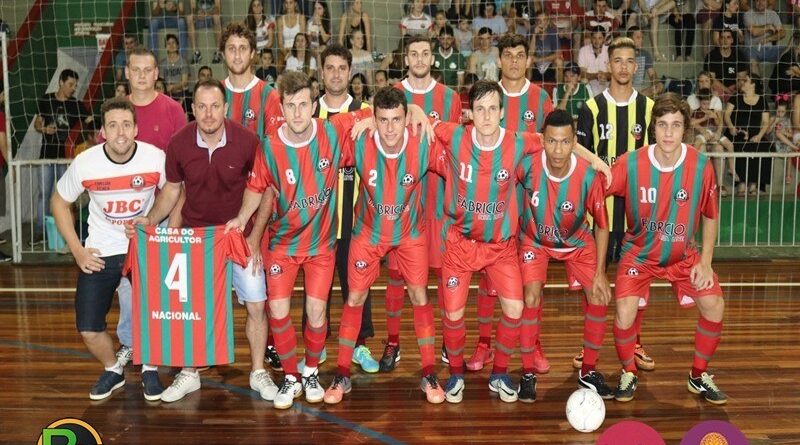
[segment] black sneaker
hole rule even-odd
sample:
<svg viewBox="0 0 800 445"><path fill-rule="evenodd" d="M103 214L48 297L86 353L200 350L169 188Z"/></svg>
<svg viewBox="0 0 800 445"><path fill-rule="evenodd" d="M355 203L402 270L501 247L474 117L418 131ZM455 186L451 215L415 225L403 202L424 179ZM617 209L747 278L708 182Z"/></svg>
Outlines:
<svg viewBox="0 0 800 445"><path fill-rule="evenodd" d="M386 343L383 355L379 361L379 370L382 372L388 372L392 371L396 367L396 363L400 361L400 348L399 344L397 345L389 343Z"/></svg>
<svg viewBox="0 0 800 445"><path fill-rule="evenodd" d="M537 380L535 375L531 374L524 374L521 378L519 383L518 394L518 401L526 403L534 403L536 399L536 388Z"/></svg>
<svg viewBox="0 0 800 445"><path fill-rule="evenodd" d="M713 380L713 375L703 372L699 378L692 378L690 373L688 381L687 388L691 393L703 395L704 399L712 404L721 405L725 404L727 401L727 395L717 387Z"/></svg>
<svg viewBox="0 0 800 445"><path fill-rule="evenodd" d="M627 371L628 372L623 371L617 388L613 397L618 401L623 402L628 402L634 398L634 394L638 381L638 377L634 373Z"/></svg>
<svg viewBox="0 0 800 445"><path fill-rule="evenodd" d="M273 346L267 346L265 353L265 362L275 371L283 371L283 370L280 358L277 352Z"/></svg>
<svg viewBox="0 0 800 445"><path fill-rule="evenodd" d="M202 59L202 53L201 55L200 51L195 51L191 60L191 64L199 64Z"/></svg>
<svg viewBox="0 0 800 445"><path fill-rule="evenodd" d="M102 400L110 396L113 391L123 387L125 383L124 376L112 371L104 371L101 375L94 387L90 390L89 397L92 400Z"/></svg>
<svg viewBox="0 0 800 445"><path fill-rule="evenodd" d="M613 390L605 383L603 375L600 373L595 371L590 371L587 375L581 375L580 371L578 381L579 385L594 391L604 399L613 399L615 395Z"/></svg>
<svg viewBox="0 0 800 445"><path fill-rule="evenodd" d="M157 371L153 370L141 372L144 398L148 401L157 401L161 399L161 395L164 390L163 386L160 381Z"/></svg>

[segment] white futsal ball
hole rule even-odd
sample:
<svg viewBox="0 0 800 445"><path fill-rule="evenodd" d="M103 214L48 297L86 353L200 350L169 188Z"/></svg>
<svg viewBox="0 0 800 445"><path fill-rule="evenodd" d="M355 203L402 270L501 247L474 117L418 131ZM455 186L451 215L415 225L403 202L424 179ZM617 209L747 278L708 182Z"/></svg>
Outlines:
<svg viewBox="0 0 800 445"><path fill-rule="evenodd" d="M571 394L566 405L566 417L572 427L578 431L583 432L591 432L597 430L602 424L605 418L605 407L603 399L594 391L586 388L580 388Z"/></svg>

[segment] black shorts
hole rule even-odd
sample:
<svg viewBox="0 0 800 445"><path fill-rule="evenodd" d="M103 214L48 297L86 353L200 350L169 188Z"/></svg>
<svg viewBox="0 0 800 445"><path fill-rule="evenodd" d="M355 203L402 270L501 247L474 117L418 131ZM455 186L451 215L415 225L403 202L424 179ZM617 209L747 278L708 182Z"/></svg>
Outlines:
<svg viewBox="0 0 800 445"><path fill-rule="evenodd" d="M102 332L106 330L106 317L111 307L116 289L120 283L122 268L126 255L122 254L102 258L105 262L105 269L89 274L79 271L75 300L76 325L79 332Z"/></svg>

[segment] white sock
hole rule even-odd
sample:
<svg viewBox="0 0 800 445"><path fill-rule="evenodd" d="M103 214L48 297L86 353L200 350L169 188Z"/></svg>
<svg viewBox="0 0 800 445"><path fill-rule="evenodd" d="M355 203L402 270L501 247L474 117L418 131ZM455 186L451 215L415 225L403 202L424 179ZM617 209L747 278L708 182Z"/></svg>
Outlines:
<svg viewBox="0 0 800 445"><path fill-rule="evenodd" d="M317 367L313 367L305 366L303 370L302 375L305 379L306 378L316 373L318 368Z"/></svg>
<svg viewBox="0 0 800 445"><path fill-rule="evenodd" d="M184 369L182 369L181 372L182 373L195 377L195 376L199 376L199 374L197 370L196 369L193 371L188 371Z"/></svg>
<svg viewBox="0 0 800 445"><path fill-rule="evenodd" d="M157 371L159 367L150 365L144 364L143 363L141 371L143 372L150 371Z"/></svg>
<svg viewBox="0 0 800 445"><path fill-rule="evenodd" d="M250 376L255 375L262 373L266 373L266 370L262 368L262 369L255 370L251 371L251 372Z"/></svg>
<svg viewBox="0 0 800 445"><path fill-rule="evenodd" d="M106 367L105 370L108 371L114 372L120 375L123 375L123 368L119 362L115 362L115 364L114 365L110 367Z"/></svg>

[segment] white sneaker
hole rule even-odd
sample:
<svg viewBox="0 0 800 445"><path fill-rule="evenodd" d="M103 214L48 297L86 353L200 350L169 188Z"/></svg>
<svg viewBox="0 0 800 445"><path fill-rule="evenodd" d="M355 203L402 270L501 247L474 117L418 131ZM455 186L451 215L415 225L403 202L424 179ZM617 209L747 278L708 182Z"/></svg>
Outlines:
<svg viewBox="0 0 800 445"><path fill-rule="evenodd" d="M198 373L191 373L180 371L176 376L173 382L161 395L161 401L166 403L178 401L188 394L201 388L201 381Z"/></svg>
<svg viewBox="0 0 800 445"><path fill-rule="evenodd" d="M295 377L291 375L287 375L273 400L273 406L277 409L289 409L293 404L294 399L300 397L303 392L303 388L301 384L296 381Z"/></svg>
<svg viewBox="0 0 800 445"><path fill-rule="evenodd" d="M308 403L318 403L323 401L324 395L324 390L320 384L318 377L318 371L314 370L313 374L307 377L302 377L303 389L305 393L305 398Z"/></svg>
<svg viewBox="0 0 800 445"><path fill-rule="evenodd" d="M258 392L262 398L268 401L273 401L278 391L277 385L275 384L266 370L262 369L250 373L250 388Z"/></svg>

